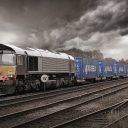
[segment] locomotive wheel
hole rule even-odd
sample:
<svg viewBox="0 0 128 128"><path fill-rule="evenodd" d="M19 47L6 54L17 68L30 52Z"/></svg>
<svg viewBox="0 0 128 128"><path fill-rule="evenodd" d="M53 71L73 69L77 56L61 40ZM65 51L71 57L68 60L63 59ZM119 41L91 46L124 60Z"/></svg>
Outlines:
<svg viewBox="0 0 128 128"><path fill-rule="evenodd" d="M39 91L40 89L39 88L40 84L39 80L37 85L36 81L31 81L31 84L30 85L32 90L35 91Z"/></svg>
<svg viewBox="0 0 128 128"><path fill-rule="evenodd" d="M5 94L10 95L14 94L16 89L14 86L6 86L4 90Z"/></svg>
<svg viewBox="0 0 128 128"><path fill-rule="evenodd" d="M29 82L25 84L25 91L30 92L32 91L32 88Z"/></svg>
<svg viewBox="0 0 128 128"><path fill-rule="evenodd" d="M5 85L3 89L5 94L10 95L14 94L15 93L16 87L14 81L10 80L6 81L5 80Z"/></svg>
<svg viewBox="0 0 128 128"><path fill-rule="evenodd" d="M35 91L39 91L40 90L38 85L34 85L36 86L33 88Z"/></svg>
<svg viewBox="0 0 128 128"><path fill-rule="evenodd" d="M18 86L16 87L16 91L18 94L22 94L23 93L25 89L24 90L24 86Z"/></svg>

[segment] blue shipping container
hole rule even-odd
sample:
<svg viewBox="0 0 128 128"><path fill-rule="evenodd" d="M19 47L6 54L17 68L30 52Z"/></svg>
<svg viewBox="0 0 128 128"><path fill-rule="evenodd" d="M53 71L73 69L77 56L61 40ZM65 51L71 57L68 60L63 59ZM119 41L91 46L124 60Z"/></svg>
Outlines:
<svg viewBox="0 0 128 128"><path fill-rule="evenodd" d="M119 65L116 63L114 63L113 66L113 75L114 73L113 77L115 78L118 78L119 76Z"/></svg>
<svg viewBox="0 0 128 128"><path fill-rule="evenodd" d="M124 64L120 63L118 63L119 69L119 76L125 76L125 68Z"/></svg>
<svg viewBox="0 0 128 128"><path fill-rule="evenodd" d="M76 72L75 73L77 80L82 80L83 78L83 59L80 57L75 57L75 66Z"/></svg>
<svg viewBox="0 0 128 128"><path fill-rule="evenodd" d="M101 78L101 80L104 76L105 65L103 61L98 61L98 69L97 74L98 72L98 78Z"/></svg>
<svg viewBox="0 0 128 128"><path fill-rule="evenodd" d="M114 62L110 61L104 61L105 68L104 69L104 74L106 78L109 78L114 76L114 67L113 69L114 65ZM115 69L115 71L116 71L116 70Z"/></svg>
<svg viewBox="0 0 128 128"><path fill-rule="evenodd" d="M84 74L83 72L84 75L84 79L89 79L98 77L97 76L97 65L98 61L97 60L84 58L83 61Z"/></svg>

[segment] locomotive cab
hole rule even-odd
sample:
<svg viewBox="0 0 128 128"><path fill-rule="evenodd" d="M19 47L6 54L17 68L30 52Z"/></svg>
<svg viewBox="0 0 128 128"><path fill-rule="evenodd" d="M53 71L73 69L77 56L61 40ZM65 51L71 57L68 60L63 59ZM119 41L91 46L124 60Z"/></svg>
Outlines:
<svg viewBox="0 0 128 128"><path fill-rule="evenodd" d="M26 65L23 65L23 59L20 59L22 58L18 56L23 56L23 52L21 52L17 53L13 48L8 45L0 44L0 93L5 94L13 94L15 92L16 88L16 80L17 74L19 69L21 69ZM25 70L21 71L23 70L20 71L21 73Z"/></svg>
<svg viewBox="0 0 128 128"><path fill-rule="evenodd" d="M0 85L1 93L7 94L5 93L9 94L15 91L15 88L13 87L15 83L16 77L16 53L15 55L14 51L8 50L9 49L5 50L0 50Z"/></svg>
<svg viewBox="0 0 128 128"><path fill-rule="evenodd" d="M14 78L15 78L16 72L16 56L14 52L12 51L5 50L1 50L0 53L0 81L8 80Z"/></svg>

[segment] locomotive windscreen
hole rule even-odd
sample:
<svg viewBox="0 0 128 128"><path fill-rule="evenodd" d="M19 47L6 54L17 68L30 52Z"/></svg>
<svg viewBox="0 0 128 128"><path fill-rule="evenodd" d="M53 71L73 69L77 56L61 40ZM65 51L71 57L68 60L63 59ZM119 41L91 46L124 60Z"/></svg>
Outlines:
<svg viewBox="0 0 128 128"><path fill-rule="evenodd" d="M0 44L0 50L6 50L13 51L13 49L9 47L2 44Z"/></svg>
<svg viewBox="0 0 128 128"><path fill-rule="evenodd" d="M0 65L15 65L15 54L3 51L0 51Z"/></svg>

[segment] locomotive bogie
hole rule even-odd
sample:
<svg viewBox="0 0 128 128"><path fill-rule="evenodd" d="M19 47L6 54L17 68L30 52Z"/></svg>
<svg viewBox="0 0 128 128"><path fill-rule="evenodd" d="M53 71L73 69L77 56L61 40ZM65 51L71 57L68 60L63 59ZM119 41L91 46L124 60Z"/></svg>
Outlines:
<svg viewBox="0 0 128 128"><path fill-rule="evenodd" d="M4 81L1 81L0 84L0 93L3 94L10 94L8 95L13 94L14 94L16 89L16 81L14 80L8 80Z"/></svg>

